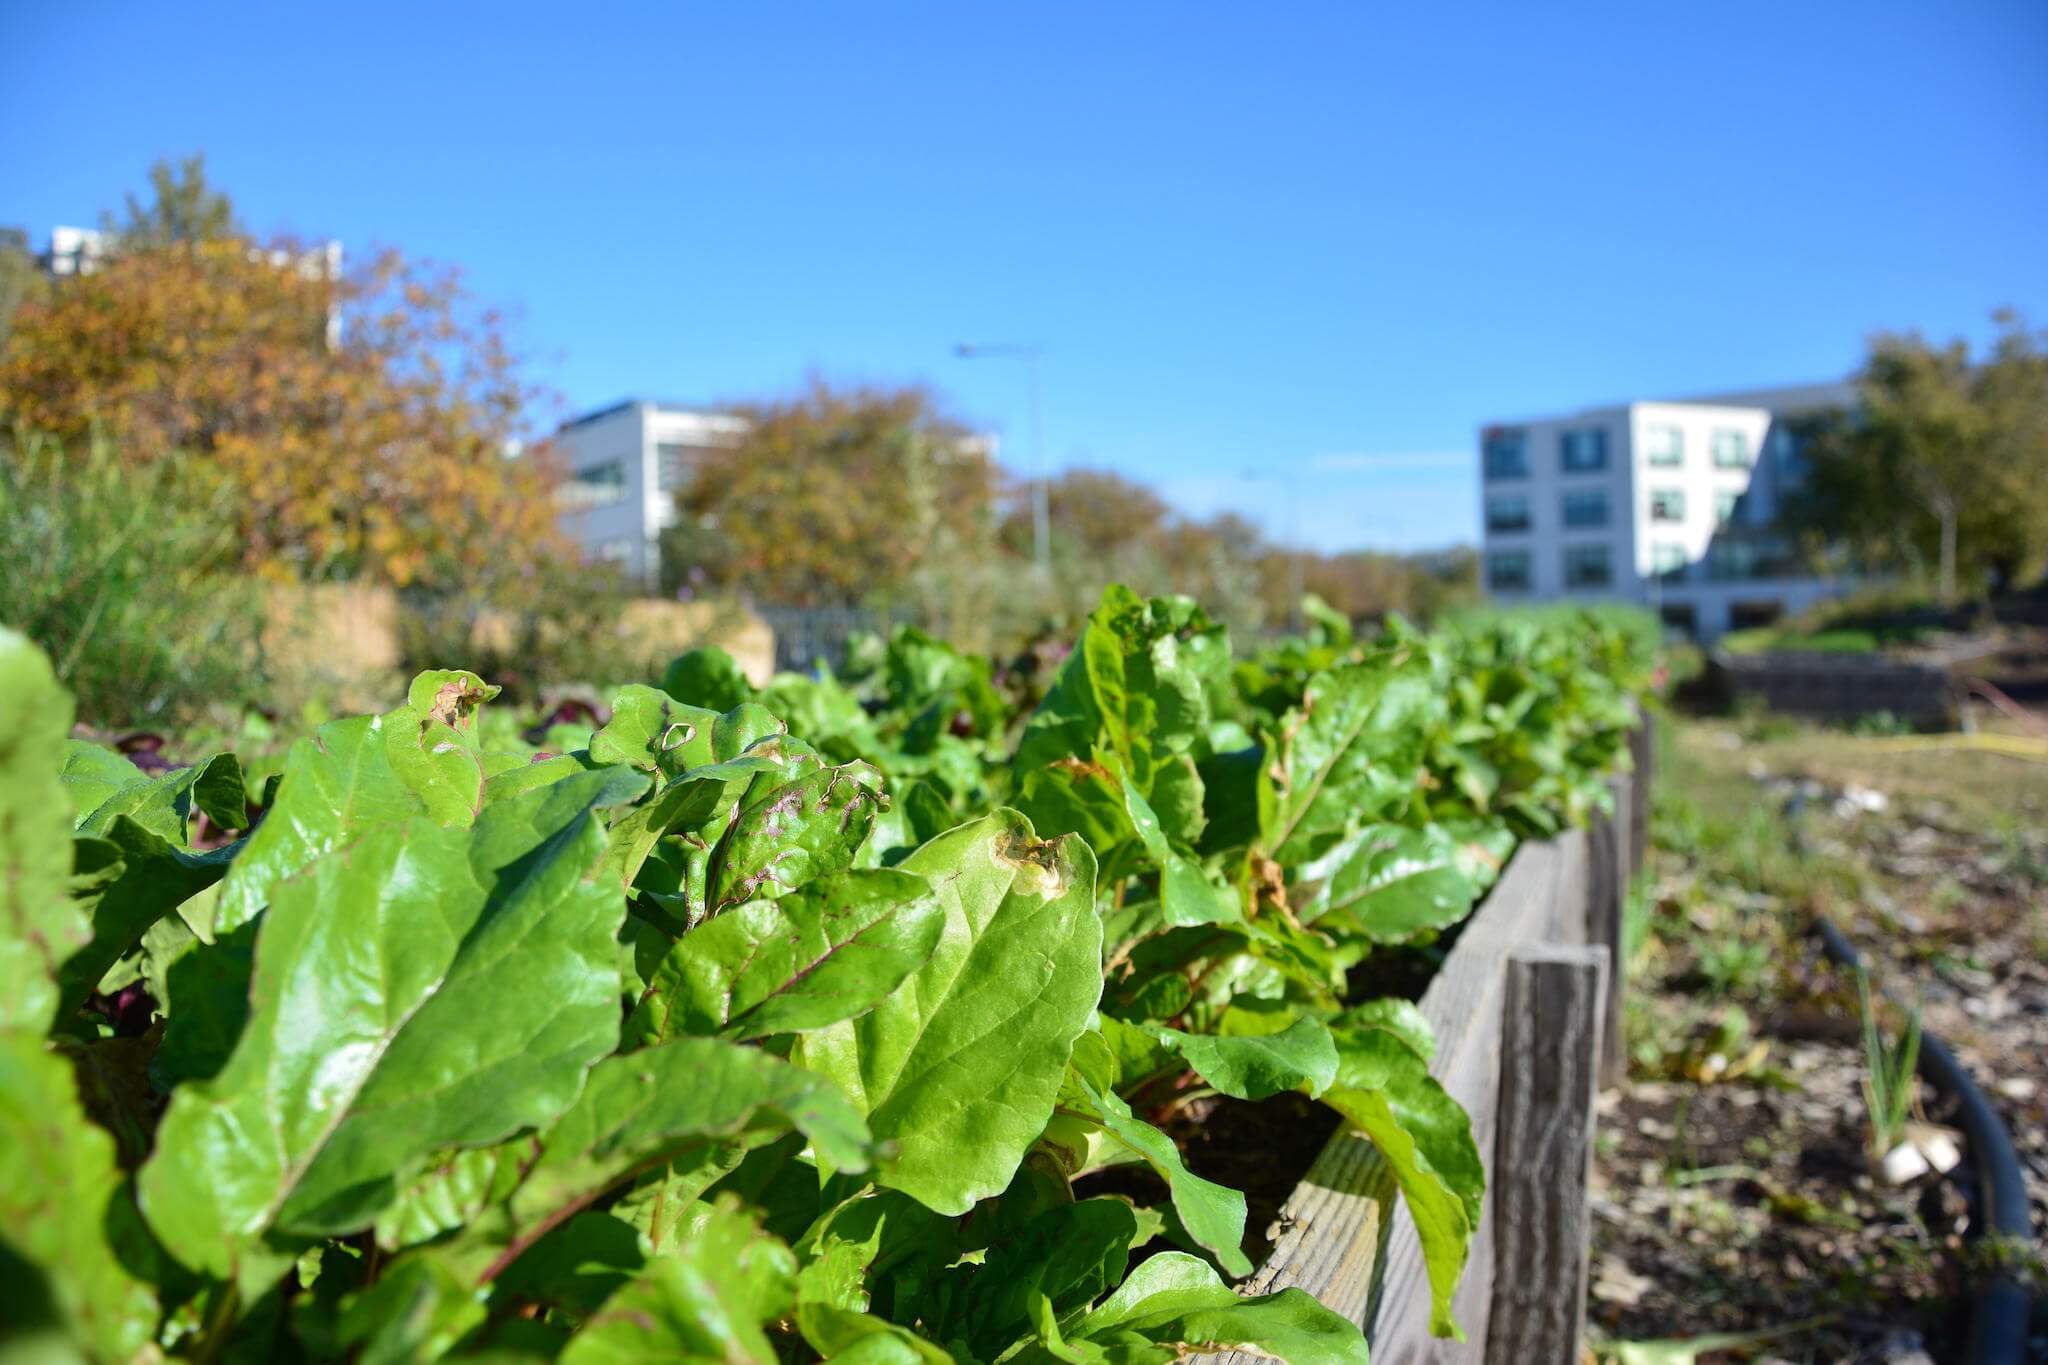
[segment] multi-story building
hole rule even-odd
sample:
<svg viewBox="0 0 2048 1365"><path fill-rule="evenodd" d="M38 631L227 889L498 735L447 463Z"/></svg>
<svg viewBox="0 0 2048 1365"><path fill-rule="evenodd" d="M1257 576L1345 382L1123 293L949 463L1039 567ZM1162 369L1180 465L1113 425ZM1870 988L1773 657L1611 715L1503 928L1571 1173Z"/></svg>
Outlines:
<svg viewBox="0 0 2048 1365"><path fill-rule="evenodd" d="M710 409L629 399L572 420L557 431L555 440L568 476L558 492L561 524L589 560L619 564L629 581L654 587L660 580L659 534L675 521L675 494L707 451L734 445L747 430L744 418Z"/></svg>
<svg viewBox="0 0 2048 1365"><path fill-rule="evenodd" d="M1854 402L1849 384L1830 384L1598 407L1566 416L1486 425L1479 436L1485 588L1497 601L1625 600L1650 606L1672 627L1707 642L1732 629L1769 622L1843 590L1846 582L1802 574L1775 526L1780 497L1799 472L1799 452L1789 419Z"/></svg>

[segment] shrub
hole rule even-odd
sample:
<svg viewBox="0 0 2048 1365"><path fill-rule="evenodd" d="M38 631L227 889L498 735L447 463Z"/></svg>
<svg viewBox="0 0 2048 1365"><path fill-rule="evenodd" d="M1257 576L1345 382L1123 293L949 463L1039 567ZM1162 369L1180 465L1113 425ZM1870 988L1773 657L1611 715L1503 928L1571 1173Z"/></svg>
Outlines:
<svg viewBox="0 0 2048 1365"><path fill-rule="evenodd" d="M210 710L239 707L263 693L256 644L261 618L256 586L231 572L239 554L226 493L191 462L176 457L125 465L101 439L70 450L49 438L26 436L0 446L0 618L42 646L85 717L108 727L152 727L188 723Z"/></svg>

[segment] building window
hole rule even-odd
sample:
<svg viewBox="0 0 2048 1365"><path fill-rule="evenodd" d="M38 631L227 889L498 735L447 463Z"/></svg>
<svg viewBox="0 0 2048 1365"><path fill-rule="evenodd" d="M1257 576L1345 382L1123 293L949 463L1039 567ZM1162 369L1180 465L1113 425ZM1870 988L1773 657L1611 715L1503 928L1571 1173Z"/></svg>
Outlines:
<svg viewBox="0 0 2048 1365"><path fill-rule="evenodd" d="M616 459L578 470L572 478L561 486L558 497L565 506L577 508L594 508L618 503L626 497L626 468L624 459Z"/></svg>
<svg viewBox="0 0 2048 1365"><path fill-rule="evenodd" d="M1683 430L1674 424L1647 425L1644 431L1644 448L1648 464L1663 467L1677 467L1683 464Z"/></svg>
<svg viewBox="0 0 2048 1365"><path fill-rule="evenodd" d="M1482 438L1484 475L1487 480L1500 480L1526 478L1528 474L1525 433L1519 429L1505 428L1493 428L1484 432Z"/></svg>
<svg viewBox="0 0 2048 1365"><path fill-rule="evenodd" d="M1668 542L1658 542L1651 545L1651 568L1654 575L1662 579L1674 579L1682 577L1688 563L1688 556L1683 546Z"/></svg>
<svg viewBox="0 0 2048 1365"><path fill-rule="evenodd" d="M1500 495L1489 498L1486 505L1486 529L1490 532L1517 532L1530 530L1531 525L1529 499L1522 495Z"/></svg>
<svg viewBox="0 0 2048 1365"><path fill-rule="evenodd" d="M1604 587L1611 583L1611 562L1609 546L1603 545L1567 546L1564 551L1564 572L1565 584L1568 589Z"/></svg>
<svg viewBox="0 0 2048 1365"><path fill-rule="evenodd" d="M1609 499L1605 490L1567 491L1562 500L1563 524L1568 528L1605 527L1609 521Z"/></svg>
<svg viewBox="0 0 2048 1365"><path fill-rule="evenodd" d="M1675 523L1683 521L1685 516L1685 499L1683 490L1671 489L1653 489L1649 495L1650 521Z"/></svg>
<svg viewBox="0 0 2048 1365"><path fill-rule="evenodd" d="M616 538L603 541L593 548L590 555L591 559L598 563L625 564L632 560L634 545L630 538Z"/></svg>
<svg viewBox="0 0 2048 1365"><path fill-rule="evenodd" d="M1717 429L1712 434L1711 444L1713 464L1718 468L1746 469L1749 465L1749 450L1745 434L1739 430Z"/></svg>
<svg viewBox="0 0 2048 1365"><path fill-rule="evenodd" d="M1600 471L1607 468L1607 432L1599 427L1563 431L1560 436L1561 462L1563 470L1568 473Z"/></svg>
<svg viewBox="0 0 2048 1365"><path fill-rule="evenodd" d="M1736 491L1720 491L1715 494L1715 524L1717 528L1729 525L1735 518L1742 494Z"/></svg>
<svg viewBox="0 0 2048 1365"><path fill-rule="evenodd" d="M1531 555L1527 550L1491 551L1486 558L1488 588L1496 592L1519 592L1528 590L1530 586Z"/></svg>

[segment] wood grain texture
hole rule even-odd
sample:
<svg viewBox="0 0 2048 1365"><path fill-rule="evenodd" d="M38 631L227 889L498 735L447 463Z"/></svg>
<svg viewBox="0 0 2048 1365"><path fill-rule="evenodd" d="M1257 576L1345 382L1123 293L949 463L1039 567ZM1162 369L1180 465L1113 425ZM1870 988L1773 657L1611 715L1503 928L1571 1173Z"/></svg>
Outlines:
<svg viewBox="0 0 2048 1365"><path fill-rule="evenodd" d="M1493 1278L1485 1359L1492 1365L1574 1365L1582 1359L1589 1224L1586 1193L1592 1155L1596 1085L1606 998L1607 948L1594 946L1532 945L1515 950L1505 967L1498 1122L1488 1175L1493 1211L1492 1242L1497 1263L1512 1270Z"/></svg>
<svg viewBox="0 0 2048 1365"><path fill-rule="evenodd" d="M1605 993L1599 1019L1601 1069L1599 1079L1602 1088L1618 1087L1626 1077L1626 1060L1621 1041L1623 974L1626 900L1629 877L1629 827L1632 821L1632 775L1619 773L1610 784L1613 812L1597 814L1586 830L1589 862L1582 934L1559 933L1557 941L1605 946L1612 967L1606 977Z"/></svg>

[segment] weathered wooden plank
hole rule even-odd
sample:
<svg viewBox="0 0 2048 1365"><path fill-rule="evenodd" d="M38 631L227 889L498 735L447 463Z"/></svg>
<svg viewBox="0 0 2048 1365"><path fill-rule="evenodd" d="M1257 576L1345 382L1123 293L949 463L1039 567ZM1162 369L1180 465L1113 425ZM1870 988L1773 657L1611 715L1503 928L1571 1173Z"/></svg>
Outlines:
<svg viewBox="0 0 2048 1365"><path fill-rule="evenodd" d="M1534 944L1517 949L1506 963L1498 1124L1489 1170L1493 1251L1499 1264L1512 1269L1493 1278L1485 1359L1493 1365L1574 1365L1582 1359L1589 1230L1587 1196L1593 1145L1595 1092L1606 994L1607 947Z"/></svg>
<svg viewBox="0 0 2048 1365"><path fill-rule="evenodd" d="M1653 715L1642 714L1630 736L1630 750L1633 768L1632 802L1629 847L1629 874L1631 878L1643 870L1647 857L1652 785L1654 774L1656 720Z"/></svg>
<svg viewBox="0 0 2048 1365"><path fill-rule="evenodd" d="M1629 833L1633 800L1631 774L1617 774L1610 784L1614 811L1597 814L1586 830L1589 858L1584 920L1579 932L1560 931L1558 942L1604 945L1611 964L1599 1019L1602 1037L1600 1084L1604 1089L1619 1085L1625 1078L1625 1058L1621 1042L1623 969L1625 961L1624 922L1628 881Z"/></svg>
<svg viewBox="0 0 2048 1365"><path fill-rule="evenodd" d="M1471 1115L1475 1141L1482 1153L1493 1151L1498 1115L1501 1019L1505 1001L1505 962L1516 949L1548 939L1561 918L1582 917L1586 862L1584 832L1570 831L1554 841L1524 844L1488 900L1477 913L1419 1004L1440 1039L1433 1074ZM1429 1291L1419 1240L1405 1210L1396 1210L1381 1261L1369 1333L1378 1365L1482 1359L1489 1329L1495 1252L1490 1232L1492 1198L1489 1192L1453 1308L1468 1339L1462 1344L1429 1334Z"/></svg>

